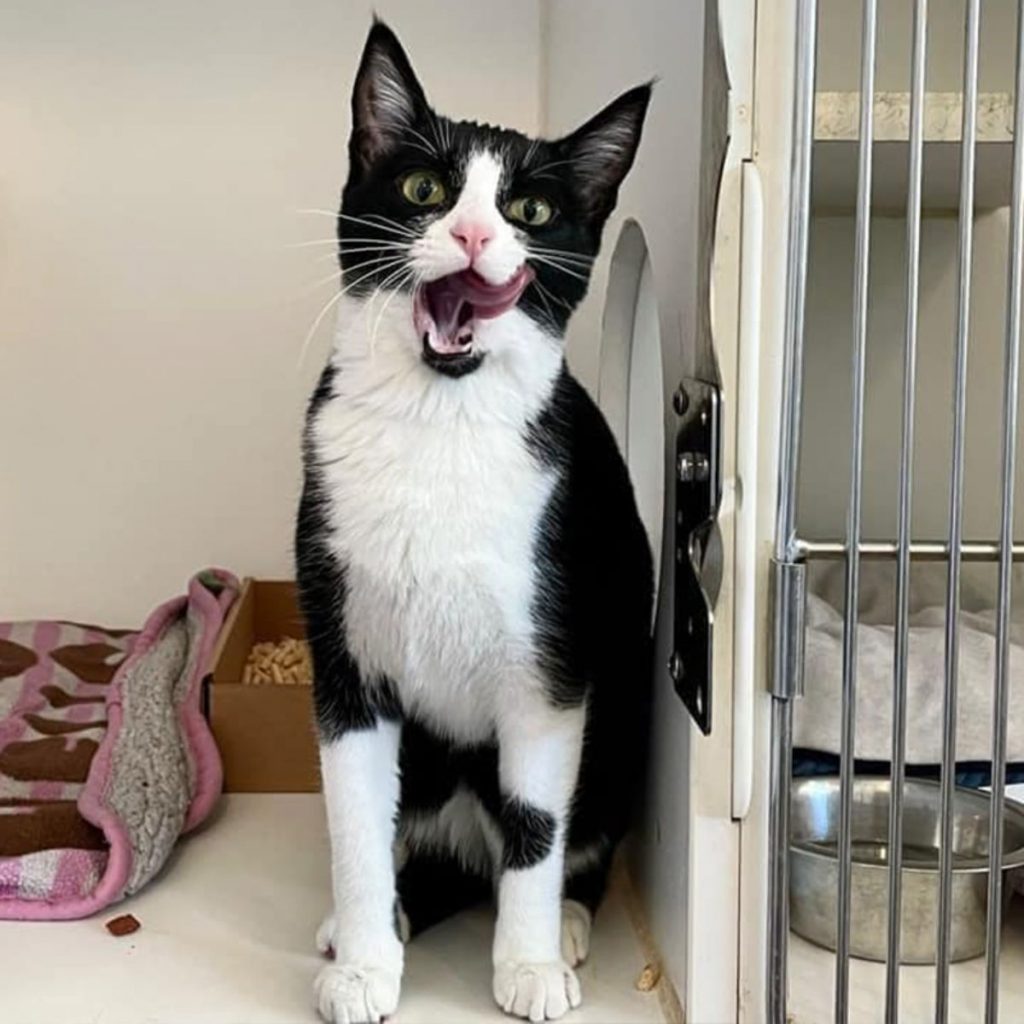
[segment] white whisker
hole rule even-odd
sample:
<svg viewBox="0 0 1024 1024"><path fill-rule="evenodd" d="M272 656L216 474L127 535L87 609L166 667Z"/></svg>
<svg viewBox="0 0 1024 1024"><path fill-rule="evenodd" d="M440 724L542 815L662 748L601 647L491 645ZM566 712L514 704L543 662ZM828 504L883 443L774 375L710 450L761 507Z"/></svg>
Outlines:
<svg viewBox="0 0 1024 1024"><path fill-rule="evenodd" d="M547 310L550 323L553 328L557 324L552 310L544 293L544 290L538 281L535 279L530 283L538 289L538 294Z"/></svg>
<svg viewBox="0 0 1024 1024"><path fill-rule="evenodd" d="M541 176L543 172L548 171L553 168L565 165L573 164L576 162L575 158L568 158L548 162L535 169L527 168L527 173L531 176ZM557 178L555 175L545 175L548 177Z"/></svg>
<svg viewBox="0 0 1024 1024"><path fill-rule="evenodd" d="M559 249L534 245L530 246L531 251L535 251L547 255L559 255L564 257L592 263L595 257L580 253L576 253L569 250Z"/></svg>
<svg viewBox="0 0 1024 1024"><path fill-rule="evenodd" d="M362 245L354 247L345 246L341 248L340 253L346 255L353 255L366 252L385 252L393 254L397 252L408 252L411 247L402 245L394 246L384 246L373 244L371 245Z"/></svg>
<svg viewBox="0 0 1024 1024"><path fill-rule="evenodd" d="M406 268L403 274L399 278L392 288L391 293L384 302L377 316L371 333L370 344L371 355L374 354L377 334L384 313L396 294L398 294L407 281L413 280L416 276L415 272L410 269ZM383 288L389 284L391 277L380 286Z"/></svg>
<svg viewBox="0 0 1024 1024"><path fill-rule="evenodd" d="M553 261L545 257L530 255L533 261L542 265L550 266L551 268L562 272L585 283L589 280L587 276L579 273L575 270L568 268Z"/></svg>
<svg viewBox="0 0 1024 1024"><path fill-rule="evenodd" d="M292 243L287 243L285 247L290 249L295 248L303 248L321 245L331 244L337 246L338 242L338 238L309 240Z"/></svg>
<svg viewBox="0 0 1024 1024"><path fill-rule="evenodd" d="M330 299L321 310L314 321L312 326L306 336L301 347L296 369L301 369L303 363L310 343L316 331L323 319L331 308L339 301L344 293L340 291Z"/></svg>
<svg viewBox="0 0 1024 1024"><path fill-rule="evenodd" d="M429 140L420 132L413 128L409 127L406 130L421 140L424 146L416 147L423 149L431 155L439 159L440 155Z"/></svg>
<svg viewBox="0 0 1024 1024"><path fill-rule="evenodd" d="M308 240L287 244L285 248L303 248L330 244L340 248L352 244L364 244L369 243L379 248L408 249L413 244L404 240L368 238L343 238L341 241L336 237L322 239Z"/></svg>
<svg viewBox="0 0 1024 1024"><path fill-rule="evenodd" d="M353 256L367 253L382 252L388 255L396 255L400 252L404 252L406 250L396 250L375 246L363 246L355 248L345 248L343 252L345 256ZM337 250L330 250L332 251L318 253L313 258L312 262L317 263L329 260L337 261L342 253Z"/></svg>
<svg viewBox="0 0 1024 1024"><path fill-rule="evenodd" d="M348 271L357 272L364 268L375 267L366 274L362 275L344 288L343 292L369 277L389 269L392 265L404 264L406 261L404 257L385 256L378 259L362 260ZM342 279L343 270L339 267L334 273L308 286L299 293L300 298L330 282Z"/></svg>
<svg viewBox="0 0 1024 1024"><path fill-rule="evenodd" d="M585 270L591 269L593 265L593 261L588 259L580 258L570 255L561 254L548 250L530 248L528 251L529 255L534 255Z"/></svg>
<svg viewBox="0 0 1024 1024"><path fill-rule="evenodd" d="M353 288L366 279L389 270L392 264L388 263L383 266L378 266L349 283L330 299L317 316L312 326L306 336L301 347L297 365L297 369L301 368L310 343L317 329L329 310L346 294ZM390 280L391 275L385 279Z"/></svg>
<svg viewBox="0 0 1024 1024"><path fill-rule="evenodd" d="M571 304L564 299L554 294L539 281L534 279L533 283L537 286L540 291L545 294L551 299L566 308L571 313L573 308Z"/></svg>
<svg viewBox="0 0 1024 1024"><path fill-rule="evenodd" d="M343 272L339 266L332 274L317 281L305 287L297 294L296 298L301 298L306 296L328 283L335 282L339 282Z"/></svg>
<svg viewBox="0 0 1024 1024"><path fill-rule="evenodd" d="M416 238L416 233L408 228L378 214L370 214L360 217L339 212L338 218L376 230L388 230L403 237Z"/></svg>
<svg viewBox="0 0 1024 1024"><path fill-rule="evenodd" d="M358 220L368 226L375 227L388 228L406 236L415 237L416 232L405 226L381 214L370 213L361 218L350 217L349 215L342 215L345 219Z"/></svg>

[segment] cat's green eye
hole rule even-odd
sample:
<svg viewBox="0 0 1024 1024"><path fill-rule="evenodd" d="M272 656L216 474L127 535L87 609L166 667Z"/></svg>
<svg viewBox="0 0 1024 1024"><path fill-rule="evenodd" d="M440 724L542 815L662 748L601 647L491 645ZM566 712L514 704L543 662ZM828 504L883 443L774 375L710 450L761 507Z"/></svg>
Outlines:
<svg viewBox="0 0 1024 1024"><path fill-rule="evenodd" d="M512 199L506 206L504 211L507 217L531 227L539 227L549 222L554 214L554 209L548 201L538 196L526 196Z"/></svg>
<svg viewBox="0 0 1024 1024"><path fill-rule="evenodd" d="M443 202L446 196L446 191L440 176L434 172L425 170L417 170L404 175L399 182L399 187L405 199L416 205L423 206L436 206Z"/></svg>

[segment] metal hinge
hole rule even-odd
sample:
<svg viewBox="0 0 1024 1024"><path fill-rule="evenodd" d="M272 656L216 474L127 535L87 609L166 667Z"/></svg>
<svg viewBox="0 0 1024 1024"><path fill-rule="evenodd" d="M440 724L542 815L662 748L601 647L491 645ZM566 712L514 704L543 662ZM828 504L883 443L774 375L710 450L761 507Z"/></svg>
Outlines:
<svg viewBox="0 0 1024 1024"><path fill-rule="evenodd" d="M771 631L769 685L772 696L782 699L800 698L804 691L804 658L807 575L806 563L793 561L785 562L773 559L771 563L771 583L773 627Z"/></svg>
<svg viewBox="0 0 1024 1024"><path fill-rule="evenodd" d="M711 733L712 689L712 662L714 609L722 579L722 550L716 522L721 500L721 399L718 387L705 381L690 379L683 380L672 401L678 420L675 451L675 483L676 497L674 587L675 600L673 648L668 667L676 690L704 735Z"/></svg>

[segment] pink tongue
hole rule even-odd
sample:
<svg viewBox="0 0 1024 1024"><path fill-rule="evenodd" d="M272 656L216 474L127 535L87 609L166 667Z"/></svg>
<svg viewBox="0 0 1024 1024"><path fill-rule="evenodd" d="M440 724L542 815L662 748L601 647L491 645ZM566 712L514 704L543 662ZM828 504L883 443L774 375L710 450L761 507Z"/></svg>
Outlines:
<svg viewBox="0 0 1024 1024"><path fill-rule="evenodd" d="M515 305L533 275L532 269L524 267L505 284L499 286L491 285L471 270L447 276L424 286L426 305L434 321L439 341L446 347L460 347L459 333L471 318L490 319L500 315Z"/></svg>

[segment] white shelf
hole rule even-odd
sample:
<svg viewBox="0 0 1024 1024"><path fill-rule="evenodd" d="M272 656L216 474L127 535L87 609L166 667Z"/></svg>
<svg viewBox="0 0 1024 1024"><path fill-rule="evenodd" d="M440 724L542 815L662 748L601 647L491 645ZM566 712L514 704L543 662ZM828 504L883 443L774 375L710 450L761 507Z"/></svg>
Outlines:
<svg viewBox="0 0 1024 1024"><path fill-rule="evenodd" d="M860 96L859 92L821 92L816 96L813 171L813 203L817 209L853 210L856 201ZM958 207L962 100L961 93L936 92L925 94L923 205L930 210L954 210ZM903 211L906 202L910 111L909 92L876 92L874 98L874 153L872 207L880 211ZM1008 205L1011 179L1013 111L1012 97L1006 93L983 93L978 97L975 208L987 209Z"/></svg>
<svg viewBox="0 0 1024 1024"><path fill-rule="evenodd" d="M236 794L226 797L214 819L182 843L162 873L138 895L89 920L46 924L0 921L0 964L4 965L0 1016L4 1021L55 1024L101 1020L106 1024L179 1024L190 1021L219 1024L318 1024L312 1000L312 980L323 961L314 950L313 935L329 902L329 867L322 797L318 794L259 795ZM402 1002L393 1024L462 1024L509 1021L494 1003L490 988L490 947L494 914L482 908L464 913L416 938L408 948ZM640 943L630 923L622 894L613 888L596 919L590 958L579 970L585 1004L569 1018L575 1024L656 1024L664 1020L656 993L639 993L633 984L644 964ZM130 911L142 922L141 931L116 940L104 931L103 920ZM58 964L61 984L54 984Z"/></svg>

